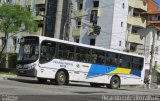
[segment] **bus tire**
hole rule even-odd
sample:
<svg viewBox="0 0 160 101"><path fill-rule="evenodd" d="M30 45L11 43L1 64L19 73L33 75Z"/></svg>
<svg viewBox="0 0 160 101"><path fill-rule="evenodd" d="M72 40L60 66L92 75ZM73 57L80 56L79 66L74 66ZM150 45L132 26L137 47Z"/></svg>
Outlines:
<svg viewBox="0 0 160 101"><path fill-rule="evenodd" d="M110 88L113 89L118 89L120 86L120 78L118 76L114 76L111 78L110 85L106 85Z"/></svg>
<svg viewBox="0 0 160 101"><path fill-rule="evenodd" d="M55 83L58 85L64 85L65 84L67 79L66 75L64 71L58 71L55 78Z"/></svg>
<svg viewBox="0 0 160 101"><path fill-rule="evenodd" d="M47 79L43 78L38 78L38 82L41 84L45 84L47 81Z"/></svg>
<svg viewBox="0 0 160 101"><path fill-rule="evenodd" d="M90 83L90 86L93 87L99 87L103 86L103 84L95 83Z"/></svg>

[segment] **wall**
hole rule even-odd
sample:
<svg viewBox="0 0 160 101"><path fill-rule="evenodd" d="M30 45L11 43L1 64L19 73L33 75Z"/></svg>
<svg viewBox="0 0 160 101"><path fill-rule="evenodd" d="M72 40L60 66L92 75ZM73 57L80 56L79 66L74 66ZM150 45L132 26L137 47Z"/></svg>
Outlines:
<svg viewBox="0 0 160 101"><path fill-rule="evenodd" d="M86 44L90 44L90 39L88 35L89 33L88 28L89 30L90 22L90 16L84 16L86 17L82 17L81 23L82 23L80 35L80 43ZM82 11L83 11L82 15L86 15L90 14L91 8L92 8L92 4L93 0L84 0L83 3L83 7Z"/></svg>
<svg viewBox="0 0 160 101"><path fill-rule="evenodd" d="M127 26L127 22L128 10L128 0L124 0L120 1L119 0L115 0L114 10L113 19L112 33L111 44L111 48L113 49L117 49L123 51L125 48L125 38ZM121 23L123 23L122 25L121 27ZM124 4L124 9L123 7ZM121 46L120 44L121 41Z"/></svg>
<svg viewBox="0 0 160 101"><path fill-rule="evenodd" d="M153 0L145 0L148 4L147 11L149 12L154 11L158 11L158 3L157 3Z"/></svg>
<svg viewBox="0 0 160 101"><path fill-rule="evenodd" d="M114 6L115 0L100 0L99 8L99 12L98 25L102 26L101 27L101 33L100 33L98 37L97 35L96 42L96 46L98 46L106 48L111 48L112 32L113 22Z"/></svg>

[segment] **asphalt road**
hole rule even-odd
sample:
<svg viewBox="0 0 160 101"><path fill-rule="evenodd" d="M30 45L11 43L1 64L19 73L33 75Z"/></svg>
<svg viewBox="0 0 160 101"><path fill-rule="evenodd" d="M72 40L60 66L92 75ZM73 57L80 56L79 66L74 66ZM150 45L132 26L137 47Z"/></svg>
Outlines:
<svg viewBox="0 0 160 101"><path fill-rule="evenodd" d="M1 94L0 101L2 98L2 101L7 101L4 99L11 99L15 101L72 101L100 101L105 100L104 97L111 95L125 95L123 96L130 95L136 95L149 96L153 96L157 98L157 95L160 95L160 89L146 89L135 87L123 87L117 90L109 89L104 87L98 88L91 87L87 84L83 83L70 83L69 85L61 86L56 85L53 83L48 82L47 84L40 84L35 80L14 79L13 79L8 79L10 80L0 80L0 96ZM6 100L9 101L11 100Z"/></svg>

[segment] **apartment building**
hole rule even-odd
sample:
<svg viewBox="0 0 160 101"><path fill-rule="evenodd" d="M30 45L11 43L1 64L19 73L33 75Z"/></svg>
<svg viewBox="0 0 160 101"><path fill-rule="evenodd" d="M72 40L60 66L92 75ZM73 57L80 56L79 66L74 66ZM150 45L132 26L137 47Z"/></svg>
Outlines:
<svg viewBox="0 0 160 101"><path fill-rule="evenodd" d="M142 12L143 13L147 11L147 3L143 0L128 0L128 17L127 24L126 39L126 49L130 52L138 53L139 54L143 54L144 52L144 50L145 38L143 34L140 35L138 32L140 30L146 28L146 19L140 16Z"/></svg>
<svg viewBox="0 0 160 101"><path fill-rule="evenodd" d="M154 45L155 46L154 49L153 65L153 67L158 68L160 68L160 11L158 9L158 3L154 2L156 1L150 0L146 0L147 4L148 4L147 11L147 12L142 14L142 18L143 17L147 18L147 25L146 29L142 30L142 34L143 32L146 36L144 37L146 38L145 45L145 50L146 64L149 64L147 65L148 67L149 70L150 57L151 59L150 55L151 53L151 49L153 42L153 36L155 40Z"/></svg>
<svg viewBox="0 0 160 101"><path fill-rule="evenodd" d="M29 7L31 11L35 21L38 22L38 31L34 33L28 33L24 32L18 33L15 37L11 38L7 45L8 49L7 48L6 52L12 52L10 53L18 52L19 48L19 44L16 44L17 40L19 40L22 36L31 35L41 35L49 37L53 37L55 38L62 39L63 38L63 34L64 26L68 17L68 0L1 0L1 3L6 2L18 4L24 6L28 6L28 9ZM4 36L1 36L4 34L0 34L0 37L3 39ZM4 44L2 42L2 41L0 41L0 45Z"/></svg>
<svg viewBox="0 0 160 101"><path fill-rule="evenodd" d="M146 20L141 17L140 16L141 13L147 11L147 3L142 0L72 0L72 12L71 17L72 15L70 33L70 40L73 41L86 44L94 45L107 48L119 50L124 51L128 50L131 52L138 52L137 47L144 45L144 38L140 35L138 34L138 30L146 27ZM100 26L101 27L101 31L99 35L92 34L93 30L93 25L91 16L94 12L98 15L97 16L96 24Z"/></svg>
<svg viewBox="0 0 160 101"><path fill-rule="evenodd" d="M21 2L20 4L22 5L26 5L26 6L30 7L30 8L33 13L34 19L38 22L39 30L39 31L35 34L40 35L51 37L62 39L63 34L64 26L68 17L67 15L68 9L68 0L15 0L18 2L16 3Z"/></svg>

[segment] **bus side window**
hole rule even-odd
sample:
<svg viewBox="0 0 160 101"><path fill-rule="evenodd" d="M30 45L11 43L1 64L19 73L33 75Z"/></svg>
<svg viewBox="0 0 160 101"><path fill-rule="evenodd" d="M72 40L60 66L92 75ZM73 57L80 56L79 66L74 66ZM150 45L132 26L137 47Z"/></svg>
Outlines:
<svg viewBox="0 0 160 101"><path fill-rule="evenodd" d="M92 54L91 57L92 55L91 62L93 63L97 63L97 55L98 55L96 51L94 50L92 50Z"/></svg>
<svg viewBox="0 0 160 101"><path fill-rule="evenodd" d="M98 55L97 53L98 56L97 63L100 64L104 65L105 63L105 52L101 51L98 51Z"/></svg>
<svg viewBox="0 0 160 101"><path fill-rule="evenodd" d="M118 62L118 54L111 52L107 52L106 59L106 65L115 66L117 66Z"/></svg>
<svg viewBox="0 0 160 101"><path fill-rule="evenodd" d="M90 61L90 50L87 50L85 53L85 62L89 63Z"/></svg>
<svg viewBox="0 0 160 101"><path fill-rule="evenodd" d="M144 62L143 58L137 57L132 57L132 68L135 69L141 70L143 67L143 60Z"/></svg>
<svg viewBox="0 0 160 101"><path fill-rule="evenodd" d="M120 59L120 67L125 68L130 68L131 58L131 57L127 55L121 54L120 57L119 61Z"/></svg>
<svg viewBox="0 0 160 101"><path fill-rule="evenodd" d="M59 57L60 59L64 59L73 60L74 58L74 46L73 46L66 44L61 43L59 46Z"/></svg>
<svg viewBox="0 0 160 101"><path fill-rule="evenodd" d="M48 41L43 41L41 47L40 61L40 63L45 63L50 61L54 58L55 54L56 43Z"/></svg>
<svg viewBox="0 0 160 101"><path fill-rule="evenodd" d="M76 47L76 55L75 59L78 61L88 63L90 62L90 49L81 47Z"/></svg>

